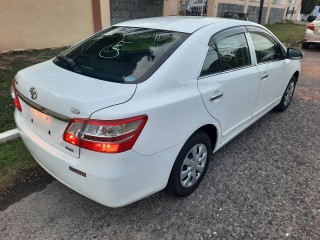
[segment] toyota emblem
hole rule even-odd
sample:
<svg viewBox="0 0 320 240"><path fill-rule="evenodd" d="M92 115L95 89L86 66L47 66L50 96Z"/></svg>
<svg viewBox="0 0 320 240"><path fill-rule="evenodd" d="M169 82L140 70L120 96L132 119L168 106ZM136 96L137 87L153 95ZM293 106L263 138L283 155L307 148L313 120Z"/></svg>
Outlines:
<svg viewBox="0 0 320 240"><path fill-rule="evenodd" d="M35 88L33 87L31 87L29 91L32 99L35 100L37 97L37 92Z"/></svg>

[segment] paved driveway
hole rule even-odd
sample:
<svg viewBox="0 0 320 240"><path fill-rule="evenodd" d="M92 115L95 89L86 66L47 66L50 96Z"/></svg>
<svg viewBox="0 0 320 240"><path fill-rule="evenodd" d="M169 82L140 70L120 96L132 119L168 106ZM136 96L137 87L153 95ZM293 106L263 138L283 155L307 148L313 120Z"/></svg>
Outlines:
<svg viewBox="0 0 320 240"><path fill-rule="evenodd" d="M268 114L215 154L204 180L195 193L183 199L178 199L167 195L162 192L123 208L113 209L102 206L78 194L56 181L48 185L44 190L29 195L0 213L0 239L91 239L95 238L118 239L260 239L320 239L320 87L320 48L305 51L303 72L294 98L288 110L281 114L272 112Z"/></svg>

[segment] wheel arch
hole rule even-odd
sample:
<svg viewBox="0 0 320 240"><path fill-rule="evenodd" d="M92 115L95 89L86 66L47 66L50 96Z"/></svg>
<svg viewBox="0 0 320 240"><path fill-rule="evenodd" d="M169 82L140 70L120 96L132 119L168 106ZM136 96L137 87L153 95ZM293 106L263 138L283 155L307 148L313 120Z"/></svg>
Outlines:
<svg viewBox="0 0 320 240"><path fill-rule="evenodd" d="M211 144L211 149L212 151L216 148L218 140L218 132L217 127L212 124L207 124L197 129L193 134L199 131L201 131L205 132L208 136L210 140Z"/></svg>
<svg viewBox="0 0 320 240"><path fill-rule="evenodd" d="M297 83L299 78L300 73L301 72L297 71L292 75L295 76L296 80Z"/></svg>

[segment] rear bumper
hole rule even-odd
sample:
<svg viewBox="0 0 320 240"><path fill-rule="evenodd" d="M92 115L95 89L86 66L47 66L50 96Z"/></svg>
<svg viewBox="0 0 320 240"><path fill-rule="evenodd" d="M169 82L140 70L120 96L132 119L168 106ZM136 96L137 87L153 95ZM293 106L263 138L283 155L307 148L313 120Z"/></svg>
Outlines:
<svg viewBox="0 0 320 240"><path fill-rule="evenodd" d="M305 34L303 42L312 43L320 43L320 34L316 34L311 30L307 29Z"/></svg>
<svg viewBox="0 0 320 240"><path fill-rule="evenodd" d="M131 150L118 154L104 154L82 149L81 148L80 158L73 157L56 148L47 142L29 128L22 117L20 112L15 110L15 119L20 134L23 141L32 155L41 166L59 181L83 195L106 206L113 207L117 207L124 206L165 188L175 159L183 144L177 145L163 151L147 156L141 155ZM70 170L70 167L82 172L82 175Z"/></svg>

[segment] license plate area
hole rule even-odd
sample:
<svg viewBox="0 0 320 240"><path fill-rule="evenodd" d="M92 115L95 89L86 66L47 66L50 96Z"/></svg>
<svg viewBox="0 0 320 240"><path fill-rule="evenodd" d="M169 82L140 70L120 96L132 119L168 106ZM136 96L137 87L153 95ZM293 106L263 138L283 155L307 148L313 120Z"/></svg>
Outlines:
<svg viewBox="0 0 320 240"><path fill-rule="evenodd" d="M25 103L26 102L21 101L22 107L22 111L24 119L33 131L43 138L42 139L60 150L70 155L75 157L79 157L80 152L79 147L72 145L68 143L63 140L63 135L64 131L68 124L68 123L55 118L32 107Z"/></svg>
<svg viewBox="0 0 320 240"><path fill-rule="evenodd" d="M37 110L31 107L30 106L30 111L29 118L31 123L40 131L49 135L47 136L51 136L52 130L51 131L52 120L53 122L52 117Z"/></svg>

